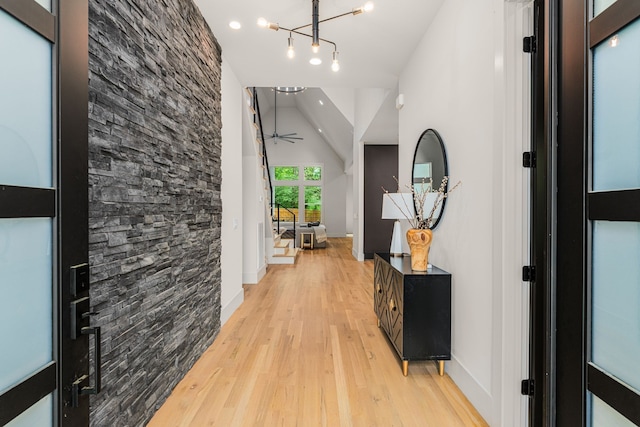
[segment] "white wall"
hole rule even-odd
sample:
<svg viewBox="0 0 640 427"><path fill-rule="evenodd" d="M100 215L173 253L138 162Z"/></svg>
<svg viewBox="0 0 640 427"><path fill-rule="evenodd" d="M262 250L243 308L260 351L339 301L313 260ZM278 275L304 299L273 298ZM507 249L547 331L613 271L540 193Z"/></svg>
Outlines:
<svg viewBox="0 0 640 427"><path fill-rule="evenodd" d="M354 111L355 93L354 89L336 88L321 88L324 92L349 122L353 127L354 121Z"/></svg>
<svg viewBox="0 0 640 427"><path fill-rule="evenodd" d="M346 233L353 233L354 224L353 215L354 204L353 191L354 181L353 174L347 174L346 195L346 213L345 211L346 219Z"/></svg>
<svg viewBox="0 0 640 427"><path fill-rule="evenodd" d="M327 236L332 237L344 237L346 233L346 208L347 176L344 170L344 162L335 152L318 134L317 130L313 128L296 107L278 107L278 133L283 134L295 132L305 140L294 143L282 141L267 140L267 151L270 166L283 165L297 165L319 163L324 166L323 175L323 222L326 226ZM263 123L273 123L273 109L263 117ZM273 128L267 126L264 132L270 134Z"/></svg>
<svg viewBox="0 0 640 427"><path fill-rule="evenodd" d="M362 139L364 135L370 127L388 95L391 90L376 88L361 88L355 90L355 99L353 157L353 219L352 229L353 231L353 240L352 253L354 257L360 261L364 260L363 244L364 238L364 226L363 222L364 204L364 142Z"/></svg>
<svg viewBox="0 0 640 427"><path fill-rule="evenodd" d="M245 105L242 117L242 168L243 178L242 182L243 216L242 276L244 284L257 284L266 273L265 244L265 198L264 194L261 164L256 152L256 134L249 113ZM249 99L245 91L240 99ZM237 186L236 191L241 187Z"/></svg>
<svg viewBox="0 0 640 427"><path fill-rule="evenodd" d="M222 220L221 239L222 243L221 266L222 285L221 294L221 324L224 324L244 300L244 293L242 285L242 261L237 255L242 252L243 230L242 224L243 212L243 204L242 197L237 191L238 186L242 185L242 115L243 111L242 98L242 87L223 56L221 85L222 97L222 153L221 158L222 180L221 190L222 210Z"/></svg>
<svg viewBox="0 0 640 427"><path fill-rule="evenodd" d="M399 78L399 91L405 95L405 106L400 112L399 178L403 185L410 182L412 156L419 136L427 128L436 129L442 137L447 151L451 181L463 183L448 199L444 216L434 234L430 255L430 262L452 273L452 361L447 364L447 372L488 422L493 426L513 426L520 403L517 386L521 378L512 372L507 373L504 367L506 355L517 358L521 344L516 333L506 337L505 324L519 320L513 310L507 314L507 308L522 305L518 297L504 292L504 288L522 286L517 274L522 266L522 259L509 258L510 254L522 254L522 227L505 228L505 220L523 215L524 187L505 183L521 172L513 167L519 160L517 154L508 159L504 154L507 144L504 137L504 56L505 6L502 0L446 0ZM509 393L514 394L510 401L504 397Z"/></svg>
<svg viewBox="0 0 640 427"><path fill-rule="evenodd" d="M371 88L366 89L357 89L355 96L354 130L354 140L359 142L364 140L362 138L371 124L384 102L389 92L387 89Z"/></svg>

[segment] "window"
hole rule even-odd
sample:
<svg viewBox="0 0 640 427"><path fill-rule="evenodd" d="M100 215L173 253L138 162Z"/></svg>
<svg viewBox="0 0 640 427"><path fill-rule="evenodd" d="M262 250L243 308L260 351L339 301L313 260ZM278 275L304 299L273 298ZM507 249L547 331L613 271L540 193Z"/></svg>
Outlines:
<svg viewBox="0 0 640 427"><path fill-rule="evenodd" d="M293 221L293 214L298 222L322 222L322 165L305 165L301 166L291 165L273 167L274 187L274 210L280 205L279 211L274 211L274 216L280 215L280 221ZM301 177L300 170L303 172Z"/></svg>

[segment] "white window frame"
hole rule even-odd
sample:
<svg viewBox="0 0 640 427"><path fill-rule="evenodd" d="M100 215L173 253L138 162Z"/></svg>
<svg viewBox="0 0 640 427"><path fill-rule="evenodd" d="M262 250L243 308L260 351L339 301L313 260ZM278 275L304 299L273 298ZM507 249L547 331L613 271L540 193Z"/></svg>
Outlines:
<svg viewBox="0 0 640 427"><path fill-rule="evenodd" d="M325 206L324 191L324 184L323 186L325 170L323 163L284 163L271 166L270 174L271 174L273 190L272 198L275 202L275 188L279 186L298 186L298 223L303 223L310 222L304 217L306 216L304 190L304 186L319 186L321 189L321 221L325 218L324 210ZM275 181L275 167L298 167L299 173L298 180ZM321 167L321 179L316 181L314 180L305 180L304 171L304 167Z"/></svg>

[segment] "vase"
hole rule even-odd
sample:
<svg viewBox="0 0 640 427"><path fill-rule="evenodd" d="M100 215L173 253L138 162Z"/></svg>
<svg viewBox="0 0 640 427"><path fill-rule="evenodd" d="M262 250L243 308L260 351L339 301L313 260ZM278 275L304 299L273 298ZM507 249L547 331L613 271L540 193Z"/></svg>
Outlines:
<svg viewBox="0 0 640 427"><path fill-rule="evenodd" d="M411 257L411 268L415 271L427 271L429 250L432 240L432 230L428 229L409 229L406 234L407 240L410 247Z"/></svg>

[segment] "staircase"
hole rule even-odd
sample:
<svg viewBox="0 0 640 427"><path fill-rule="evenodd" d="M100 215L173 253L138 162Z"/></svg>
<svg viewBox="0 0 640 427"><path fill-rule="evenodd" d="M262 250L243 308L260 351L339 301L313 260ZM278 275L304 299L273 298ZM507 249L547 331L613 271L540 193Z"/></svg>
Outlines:
<svg viewBox="0 0 640 427"><path fill-rule="evenodd" d="M256 158L262 171L263 188L266 225L270 231L270 235L265 235L265 243L267 264L295 264L299 249L295 247L295 229L294 232L294 239L285 239L281 236L287 229L280 229L274 224L272 202L271 198L273 193L268 160L263 131L257 92L255 87L245 89L249 97L248 107L250 115L252 116L256 154Z"/></svg>

